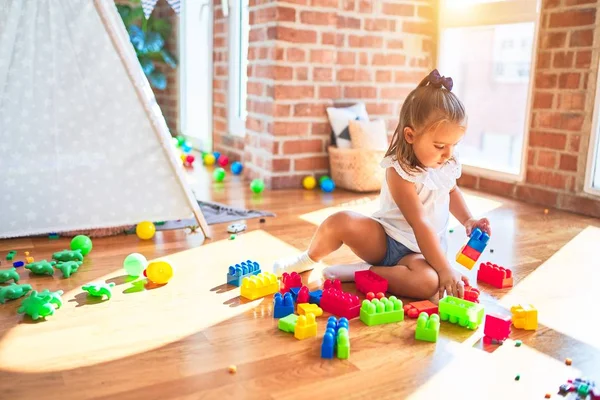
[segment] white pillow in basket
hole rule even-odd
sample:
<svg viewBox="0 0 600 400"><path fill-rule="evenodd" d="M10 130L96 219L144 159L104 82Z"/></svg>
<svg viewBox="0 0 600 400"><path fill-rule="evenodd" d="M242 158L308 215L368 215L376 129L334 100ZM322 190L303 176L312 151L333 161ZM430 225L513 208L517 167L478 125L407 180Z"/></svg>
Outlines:
<svg viewBox="0 0 600 400"><path fill-rule="evenodd" d="M340 148L352 148L351 139L348 128L350 121L359 120L364 120L368 121L369 117L364 103L358 103L352 106L340 108L332 107L328 107L327 110L328 117L333 131L332 144Z"/></svg>
<svg viewBox="0 0 600 400"><path fill-rule="evenodd" d="M349 121L349 131L351 139L352 148L357 149L363 149L381 151L386 151L388 147L388 141L386 129L386 122L382 119L376 119L378 120L366 121Z"/></svg>

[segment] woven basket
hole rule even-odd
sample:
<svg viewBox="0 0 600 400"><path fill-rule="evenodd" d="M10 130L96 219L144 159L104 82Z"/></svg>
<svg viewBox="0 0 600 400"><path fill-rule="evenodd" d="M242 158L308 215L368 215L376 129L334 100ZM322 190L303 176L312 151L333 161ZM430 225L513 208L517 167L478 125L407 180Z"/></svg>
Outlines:
<svg viewBox="0 0 600 400"><path fill-rule="evenodd" d="M342 188L352 191L361 192L373 192L381 190L381 184L385 170L379 165L385 154L385 151L379 151L360 149L340 149L334 146L329 146L328 149L331 174L336 186Z"/></svg>

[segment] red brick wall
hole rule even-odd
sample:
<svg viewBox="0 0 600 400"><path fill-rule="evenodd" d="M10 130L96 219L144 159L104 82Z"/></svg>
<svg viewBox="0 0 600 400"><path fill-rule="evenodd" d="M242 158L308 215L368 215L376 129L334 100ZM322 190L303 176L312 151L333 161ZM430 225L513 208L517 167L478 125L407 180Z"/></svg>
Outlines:
<svg viewBox="0 0 600 400"><path fill-rule="evenodd" d="M597 46L593 47L595 40L598 44L597 9L596 0L543 0L537 52L537 60L534 70L534 89L527 152L526 176L524 182L505 182L466 174L458 181L461 185L511 197L530 202L600 217L600 201L583 193L588 151L593 117L599 53Z"/></svg>

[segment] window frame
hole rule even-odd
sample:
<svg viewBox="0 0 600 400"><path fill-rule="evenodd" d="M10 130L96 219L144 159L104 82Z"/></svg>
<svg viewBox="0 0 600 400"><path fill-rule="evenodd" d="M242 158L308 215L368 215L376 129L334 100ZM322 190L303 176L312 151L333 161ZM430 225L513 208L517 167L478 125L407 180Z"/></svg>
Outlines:
<svg viewBox="0 0 600 400"><path fill-rule="evenodd" d="M245 126L247 111L246 105L247 99L247 76L243 79L238 72L243 71L247 75L249 36L249 25L248 0L234 0L230 2L230 11L228 16L229 30L229 46L228 61L229 66L227 111L228 131L229 135L244 137L246 130ZM240 104L240 96L246 101ZM246 54L246 57L240 57L240 54ZM239 38L242 40L233 40L233 38ZM246 30L245 35L242 30Z"/></svg>
<svg viewBox="0 0 600 400"><path fill-rule="evenodd" d="M438 0L439 13L438 22L438 32L437 37L440 50L443 45L443 33L446 28L459 28L531 22L533 16L534 32L532 47L531 64L524 122L524 130L521 157L520 173L516 174L468 164L462 164L463 171L469 174L509 182L524 182L526 173L530 126L532 117L533 97L535 78L535 67L537 63L537 51L539 39L539 30L541 15L541 0L509 0L450 7L445 7L446 0ZM440 65L442 51L438 50L436 56L436 65ZM464 11L469 8L469 12Z"/></svg>
<svg viewBox="0 0 600 400"><path fill-rule="evenodd" d="M600 135L598 131L600 128L600 107L598 107L600 99L600 80L597 80L596 85L596 91L594 101L595 110L592 118L592 130L590 133L590 139L588 148L586 166L584 186L584 192L591 195L600 196L600 188L594 188L593 184L596 167L600 168L600 158L598 161L596 166L596 158L600 156Z"/></svg>

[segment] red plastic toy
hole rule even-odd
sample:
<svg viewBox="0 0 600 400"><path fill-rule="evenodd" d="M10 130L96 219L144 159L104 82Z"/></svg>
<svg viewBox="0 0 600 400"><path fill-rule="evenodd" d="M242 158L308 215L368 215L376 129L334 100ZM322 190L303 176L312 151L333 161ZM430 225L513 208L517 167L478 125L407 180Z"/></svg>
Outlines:
<svg viewBox="0 0 600 400"><path fill-rule="evenodd" d="M281 278L281 283L280 294L284 294L290 291L291 288L300 287L302 286L301 276L297 272L293 272L290 274L284 271Z"/></svg>
<svg viewBox="0 0 600 400"><path fill-rule="evenodd" d="M375 294L372 292L368 292L366 295L367 300L371 301L372 300L375 298L379 299L380 301L384 296L385 298L385 294L383 292L379 292L376 294Z"/></svg>
<svg viewBox="0 0 600 400"><path fill-rule="evenodd" d="M429 315L438 314L438 306L427 300L423 300L425 301L413 302L408 304L403 307L405 314L412 318L417 318L421 312L425 312Z"/></svg>
<svg viewBox="0 0 600 400"><path fill-rule="evenodd" d="M361 271L355 271L355 281L357 290L361 292L366 294L370 292L374 292L375 293L380 292L385 293L388 288L388 281L370 270L365 270Z"/></svg>
<svg viewBox="0 0 600 400"><path fill-rule="evenodd" d="M325 311L340 317L344 317L348 319L357 318L360 314L361 303L358 296L347 293L333 287L324 290L321 298L320 305L321 309Z"/></svg>
<svg viewBox="0 0 600 400"><path fill-rule="evenodd" d="M479 298L480 292L478 289L470 287L471 286L465 286L464 289L464 300L470 301L475 303L479 303Z"/></svg>
<svg viewBox="0 0 600 400"><path fill-rule="evenodd" d="M326 280L324 283L323 290L326 290L332 288L336 289L341 291L341 281L336 279L337 280Z"/></svg>
<svg viewBox="0 0 600 400"><path fill-rule="evenodd" d="M484 332L484 343L491 343L495 341L501 344L507 339L511 331L511 316L502 316L495 314L486 314Z"/></svg>
<svg viewBox="0 0 600 400"><path fill-rule="evenodd" d="M481 263L477 274L477 280L491 285L498 288L504 288L513 286L513 276L511 270L497 265L489 262Z"/></svg>
<svg viewBox="0 0 600 400"><path fill-rule="evenodd" d="M310 297L308 288L306 286L302 286L299 291L298 294L296 301L297 304L305 303L309 303L309 297Z"/></svg>

